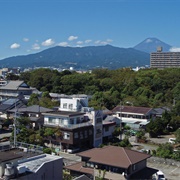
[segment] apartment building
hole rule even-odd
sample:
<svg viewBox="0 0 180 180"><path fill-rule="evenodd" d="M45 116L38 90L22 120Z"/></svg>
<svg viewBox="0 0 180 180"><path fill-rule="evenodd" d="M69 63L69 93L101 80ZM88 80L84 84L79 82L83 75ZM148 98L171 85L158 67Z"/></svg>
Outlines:
<svg viewBox="0 0 180 180"><path fill-rule="evenodd" d="M150 67L153 68L157 68L161 69L166 68L175 68L180 67L180 52L162 52L162 48L160 47L158 47L157 50L157 52L152 52L150 56Z"/></svg>

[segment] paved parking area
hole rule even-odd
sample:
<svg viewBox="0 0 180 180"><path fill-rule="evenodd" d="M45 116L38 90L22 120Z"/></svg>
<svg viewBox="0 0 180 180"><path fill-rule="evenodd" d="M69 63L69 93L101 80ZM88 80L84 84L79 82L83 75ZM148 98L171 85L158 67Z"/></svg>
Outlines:
<svg viewBox="0 0 180 180"><path fill-rule="evenodd" d="M180 180L180 167L176 166L169 165L164 163L159 162L155 161L157 162L149 162L148 160L147 166L151 168L158 169L156 170L161 170L164 174L166 179L169 180Z"/></svg>

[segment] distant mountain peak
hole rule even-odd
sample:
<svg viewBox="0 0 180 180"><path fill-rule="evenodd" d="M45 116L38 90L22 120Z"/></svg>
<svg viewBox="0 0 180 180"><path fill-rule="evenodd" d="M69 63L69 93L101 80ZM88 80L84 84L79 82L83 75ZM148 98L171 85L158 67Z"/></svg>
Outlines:
<svg viewBox="0 0 180 180"><path fill-rule="evenodd" d="M169 51L169 50L172 46L168 44L167 44L160 40L154 37L150 37L152 38L147 38L143 41L135 46L134 45L134 49L149 53L154 52L156 52L157 47L160 46L163 48L163 51Z"/></svg>

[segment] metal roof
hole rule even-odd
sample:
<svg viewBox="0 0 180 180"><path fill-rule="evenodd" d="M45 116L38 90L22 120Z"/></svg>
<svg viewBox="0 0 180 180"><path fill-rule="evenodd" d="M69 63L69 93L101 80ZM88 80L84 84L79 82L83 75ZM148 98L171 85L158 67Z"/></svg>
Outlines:
<svg viewBox="0 0 180 180"><path fill-rule="evenodd" d="M19 160L18 163L17 169L21 167L25 167L27 172L32 172L36 173L42 165L51 161L58 160L58 159L62 159L62 157L58 156L51 155L47 154L41 154L43 155L36 156L29 158L28 158L24 160Z"/></svg>

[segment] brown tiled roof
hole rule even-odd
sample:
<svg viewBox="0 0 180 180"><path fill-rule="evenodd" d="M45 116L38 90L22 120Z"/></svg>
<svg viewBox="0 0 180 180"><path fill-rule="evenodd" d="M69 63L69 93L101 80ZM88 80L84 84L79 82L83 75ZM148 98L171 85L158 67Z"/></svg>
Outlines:
<svg viewBox="0 0 180 180"><path fill-rule="evenodd" d="M82 162L80 162L78 163L66 166L63 168L71 170L76 171L87 174L92 174L93 176L94 170L93 172L93 168L85 167L83 167Z"/></svg>
<svg viewBox="0 0 180 180"><path fill-rule="evenodd" d="M86 151L82 152L78 154L79 156L88 157L90 158L89 161L92 162L109 165L117 167L126 168L128 168L130 165L135 164L150 157L150 155L143 153L127 149L128 148L124 148L115 146L106 146L102 148L96 148Z"/></svg>
<svg viewBox="0 0 180 180"><path fill-rule="evenodd" d="M3 162L9 161L23 157L23 155L21 154L16 154L12 152L8 151L4 151L6 152L0 152L0 163Z"/></svg>
<svg viewBox="0 0 180 180"><path fill-rule="evenodd" d="M126 106L120 107L122 106L117 106L111 111L114 112L122 112L120 111L130 113L147 114L150 110L151 112L152 108L144 107L140 107L130 106Z"/></svg>

